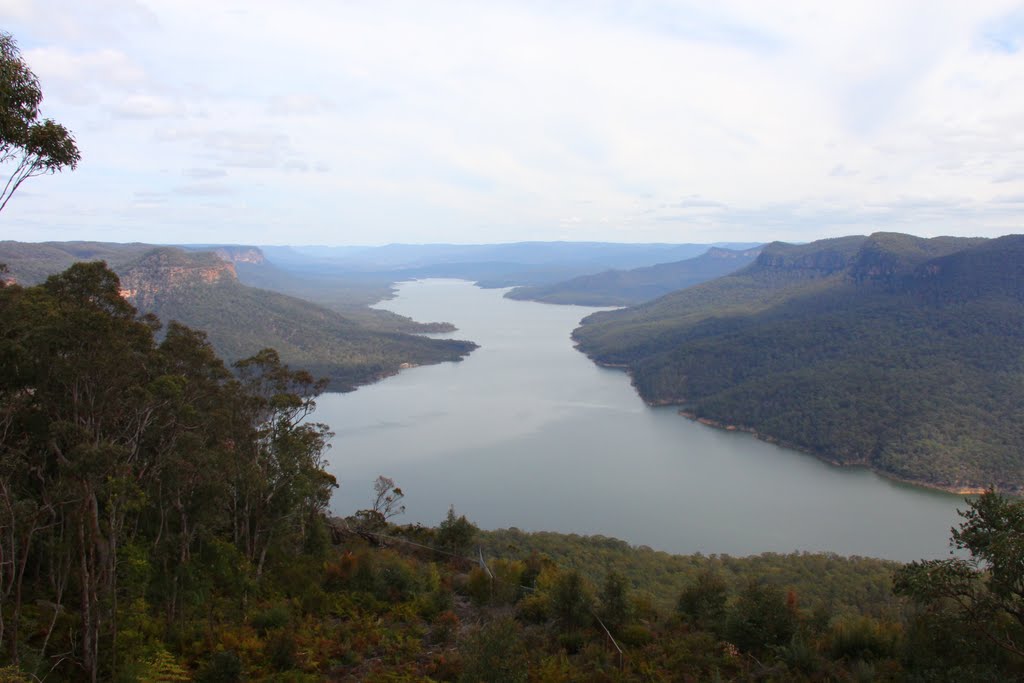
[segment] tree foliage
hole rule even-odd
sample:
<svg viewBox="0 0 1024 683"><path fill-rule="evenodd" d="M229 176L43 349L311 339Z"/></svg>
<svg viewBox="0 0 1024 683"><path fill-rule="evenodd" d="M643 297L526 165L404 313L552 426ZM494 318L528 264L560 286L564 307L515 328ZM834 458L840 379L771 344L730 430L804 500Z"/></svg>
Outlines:
<svg viewBox="0 0 1024 683"><path fill-rule="evenodd" d="M12 196L25 180L35 176L53 174L66 168L75 169L80 159L80 154L73 136L64 126L50 119L40 119L40 107L43 97L38 79L25 62L15 40L10 34L0 32L0 164L13 164L13 169L0 195L0 212L5 207Z"/></svg>
<svg viewBox="0 0 1024 683"><path fill-rule="evenodd" d="M156 319L138 316L119 294L118 277L99 263L79 264L33 288L0 287L0 597L0 647L13 663L36 662L41 668L59 649L64 668L74 663L86 679L106 677L126 660L143 662L148 654L134 651L149 601L168 625L180 627L218 581L257 586L268 561L285 560L305 550L335 483L322 467L327 428L307 420L322 385L306 373L289 371L270 350L239 363L236 379L213 353L203 334L172 323L162 343L155 343ZM53 614L30 634L23 632L29 604L44 600Z"/></svg>
<svg viewBox="0 0 1024 683"><path fill-rule="evenodd" d="M896 574L895 587L896 591L932 608L947 610L966 626L1011 654L1024 660L1024 501L1007 499L990 490L969 503L968 508L960 513L964 520L958 529L953 529L951 543L955 549L968 551L970 557L915 562L899 569Z"/></svg>
<svg viewBox="0 0 1024 683"><path fill-rule="evenodd" d="M843 464L866 465L899 478L951 489L995 487L1024 492L1024 359L1019 352L1024 338L1024 236L1012 235L990 240L947 238L920 239L906 235L882 234L835 239L803 245L770 244L752 266L731 275L638 306L590 315L573 334L582 351L599 362L628 368L639 394L652 403L680 405L696 417L749 430Z"/></svg>

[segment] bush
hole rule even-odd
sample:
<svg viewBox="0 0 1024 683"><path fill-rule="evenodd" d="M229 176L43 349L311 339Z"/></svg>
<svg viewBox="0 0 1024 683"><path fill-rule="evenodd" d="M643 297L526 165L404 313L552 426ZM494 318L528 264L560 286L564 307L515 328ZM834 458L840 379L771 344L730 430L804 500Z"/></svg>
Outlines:
<svg viewBox="0 0 1024 683"><path fill-rule="evenodd" d="M457 634L460 623L458 616L453 611L447 611L438 615L434 622L432 632L432 638L435 642L444 644L452 642Z"/></svg>
<svg viewBox="0 0 1024 683"><path fill-rule="evenodd" d="M235 683L241 680L242 664L238 655L232 650L215 653L197 675L197 683Z"/></svg>
<svg viewBox="0 0 1024 683"><path fill-rule="evenodd" d="M630 624L622 628L614 634L619 644L631 647L642 647L650 644L653 640L653 634L647 627L637 624Z"/></svg>
<svg viewBox="0 0 1024 683"><path fill-rule="evenodd" d="M486 572L482 569L478 567L471 570L466 586L466 591L473 603L478 607L484 606L490 602L492 597L493 582Z"/></svg>
<svg viewBox="0 0 1024 683"><path fill-rule="evenodd" d="M546 622L550 618L551 610L550 599L546 594L536 593L527 596L518 602L516 613L518 618L526 623L539 624Z"/></svg>
<svg viewBox="0 0 1024 683"><path fill-rule="evenodd" d="M849 661L860 660L871 661L893 657L897 651L900 634L899 626L880 623L867 617L858 617L841 621L832 628L829 639L831 656L836 659L845 659Z"/></svg>
<svg viewBox="0 0 1024 683"><path fill-rule="evenodd" d="M288 624L290 619L290 612L287 606L280 604L276 604L256 614L252 619L252 625L261 635L265 635L269 631L276 629L282 628Z"/></svg>
<svg viewBox="0 0 1024 683"><path fill-rule="evenodd" d="M580 631L572 631L561 634L558 639L560 645L568 655L576 655L582 648L585 642L585 635Z"/></svg>
<svg viewBox="0 0 1024 683"><path fill-rule="evenodd" d="M297 644L293 633L281 632L270 639L265 646L265 654L272 667L278 671L287 671L295 668L297 663Z"/></svg>
<svg viewBox="0 0 1024 683"><path fill-rule="evenodd" d="M736 602L729 613L726 626L726 638L742 650L748 652L759 652L765 649L788 643L794 634L796 626L795 614L788 607L782 591L777 587L752 580L740 593Z"/></svg>
<svg viewBox="0 0 1024 683"><path fill-rule="evenodd" d="M484 681L491 683L520 683L527 680L528 666L521 640L519 627L512 619L500 619L484 626L471 635L460 649L463 657L463 670L460 680L469 683Z"/></svg>

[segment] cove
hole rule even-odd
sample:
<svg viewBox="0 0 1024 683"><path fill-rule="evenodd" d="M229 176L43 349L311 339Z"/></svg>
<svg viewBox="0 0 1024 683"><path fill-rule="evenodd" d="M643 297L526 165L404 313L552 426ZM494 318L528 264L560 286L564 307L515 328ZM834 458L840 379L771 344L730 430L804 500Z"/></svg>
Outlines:
<svg viewBox="0 0 1024 683"><path fill-rule="evenodd" d="M760 441L748 434L715 429L680 417L675 408L645 406L622 371L598 367L574 348L569 335L581 318L598 309L504 299L504 290L486 290L462 280L425 280L398 284L396 297L378 305L421 321L449 320L459 328L450 337L472 340L481 346L462 362L414 368L351 393L321 395L314 419L329 424L335 435L327 455L330 470L341 484L331 503L334 514L347 515L371 504L373 482L379 474L393 478L405 493L406 512L394 522L437 525L451 506L483 528L511 527L613 537L673 553L749 555L763 552L824 551L905 561L948 556L949 529L960 521L955 509L965 507L964 497L890 481L865 469L836 467L799 452Z"/></svg>

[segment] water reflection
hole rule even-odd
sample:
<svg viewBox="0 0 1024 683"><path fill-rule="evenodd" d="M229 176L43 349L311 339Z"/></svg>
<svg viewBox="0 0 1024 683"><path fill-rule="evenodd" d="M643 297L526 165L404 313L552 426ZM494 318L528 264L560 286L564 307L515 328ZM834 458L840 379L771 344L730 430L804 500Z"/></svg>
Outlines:
<svg viewBox="0 0 1024 683"><path fill-rule="evenodd" d="M503 290L482 290L464 281L434 280L401 284L396 298L381 305L419 320L449 320L460 328L453 337L471 339L482 346L463 362L416 368L355 392L322 396L316 420L328 423L336 433L330 467L342 484L332 506L343 515L369 504L372 482L380 473L394 478L406 493L406 521L436 524L451 504L485 528L508 527L606 535L668 551L743 554L771 551L822 550L905 560L946 555L949 528L957 523L960 497L894 483L865 470L833 467L812 457L757 440L747 434L712 429L679 417L673 408L648 408L638 398L623 372L597 367L573 348L568 334L592 308L547 305L503 299Z"/></svg>

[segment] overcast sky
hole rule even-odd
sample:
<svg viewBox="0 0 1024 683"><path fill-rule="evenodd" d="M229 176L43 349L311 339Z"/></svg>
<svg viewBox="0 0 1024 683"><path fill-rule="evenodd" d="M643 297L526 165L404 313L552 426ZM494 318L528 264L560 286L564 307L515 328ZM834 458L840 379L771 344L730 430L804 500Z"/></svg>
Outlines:
<svg viewBox="0 0 1024 683"><path fill-rule="evenodd" d="M792 240L889 230L919 234L995 235L1024 231L1024 3L981 0L853 2L627 2L238 0L0 0L0 27L14 35L44 89L43 113L72 129L84 157L76 172L28 181L0 216L0 238L36 241L79 239L176 243L341 244L579 240L694 242Z"/></svg>

